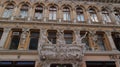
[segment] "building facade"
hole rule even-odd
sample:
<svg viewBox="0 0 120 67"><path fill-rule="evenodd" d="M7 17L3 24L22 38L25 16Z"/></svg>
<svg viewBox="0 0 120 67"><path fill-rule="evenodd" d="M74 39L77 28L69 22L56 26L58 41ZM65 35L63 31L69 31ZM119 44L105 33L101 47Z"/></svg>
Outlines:
<svg viewBox="0 0 120 67"><path fill-rule="evenodd" d="M120 0L0 0L0 67L53 67L120 67Z"/></svg>

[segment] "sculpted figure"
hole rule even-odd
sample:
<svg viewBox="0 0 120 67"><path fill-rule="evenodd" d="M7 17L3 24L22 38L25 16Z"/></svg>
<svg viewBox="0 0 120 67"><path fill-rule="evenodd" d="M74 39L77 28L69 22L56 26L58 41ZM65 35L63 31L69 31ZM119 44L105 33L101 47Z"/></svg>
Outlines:
<svg viewBox="0 0 120 67"><path fill-rule="evenodd" d="M58 30L57 37L57 43L60 44L65 44L64 33L62 31Z"/></svg>
<svg viewBox="0 0 120 67"><path fill-rule="evenodd" d="M72 42L74 43L72 44L79 44L79 46L82 42L82 39L86 37L87 33L87 31L84 36L81 37L78 31L75 31L75 36L76 40Z"/></svg>
<svg viewBox="0 0 120 67"><path fill-rule="evenodd" d="M24 44L26 40L27 34L28 34L27 30L24 30L21 35L21 45L25 45Z"/></svg>
<svg viewBox="0 0 120 67"><path fill-rule="evenodd" d="M48 40L46 32L46 30L42 30L41 35L41 43L43 44L47 43L51 45L53 44Z"/></svg>

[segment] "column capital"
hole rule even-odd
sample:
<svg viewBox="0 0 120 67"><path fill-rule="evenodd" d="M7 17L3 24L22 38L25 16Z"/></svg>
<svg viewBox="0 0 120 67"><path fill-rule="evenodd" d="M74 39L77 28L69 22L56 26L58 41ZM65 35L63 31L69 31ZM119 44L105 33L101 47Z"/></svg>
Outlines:
<svg viewBox="0 0 120 67"><path fill-rule="evenodd" d="M31 29L27 28L23 28L22 31L25 32L29 31Z"/></svg>
<svg viewBox="0 0 120 67"><path fill-rule="evenodd" d="M89 31L91 36L94 36L96 33L96 31L92 30L90 31Z"/></svg>
<svg viewBox="0 0 120 67"><path fill-rule="evenodd" d="M106 35L111 36L111 31L105 31Z"/></svg>
<svg viewBox="0 0 120 67"><path fill-rule="evenodd" d="M4 32L9 32L11 29L12 28L4 28Z"/></svg>

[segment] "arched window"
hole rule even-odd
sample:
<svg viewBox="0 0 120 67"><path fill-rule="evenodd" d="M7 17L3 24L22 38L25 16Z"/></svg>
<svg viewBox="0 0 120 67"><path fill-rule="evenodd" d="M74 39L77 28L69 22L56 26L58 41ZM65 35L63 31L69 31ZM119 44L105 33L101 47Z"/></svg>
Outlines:
<svg viewBox="0 0 120 67"><path fill-rule="evenodd" d="M57 12L57 10L55 6L51 6L49 9L49 20L56 20Z"/></svg>
<svg viewBox="0 0 120 67"><path fill-rule="evenodd" d="M114 10L115 18L119 23L120 21L120 12L118 10Z"/></svg>
<svg viewBox="0 0 120 67"><path fill-rule="evenodd" d="M98 18L95 10L91 8L90 7L89 12L91 21L96 22L98 22Z"/></svg>
<svg viewBox="0 0 120 67"><path fill-rule="evenodd" d="M102 9L102 16L104 21L107 22L111 22L110 15L109 17L109 13L106 9Z"/></svg>
<svg viewBox="0 0 120 67"><path fill-rule="evenodd" d="M70 9L68 7L64 7L63 10L63 20L66 21L70 21Z"/></svg>
<svg viewBox="0 0 120 67"><path fill-rule="evenodd" d="M78 8L76 9L77 17L77 21L84 21L84 14L82 8Z"/></svg>
<svg viewBox="0 0 120 67"><path fill-rule="evenodd" d="M28 16L28 6L29 5L25 4L21 6L20 13L20 18L24 18Z"/></svg>
<svg viewBox="0 0 120 67"><path fill-rule="evenodd" d="M12 17L14 6L13 4L8 4L5 8L3 15L4 18L9 18L11 15Z"/></svg>
<svg viewBox="0 0 120 67"><path fill-rule="evenodd" d="M39 6L36 6L35 11L35 19L42 19L43 17L43 7L41 5L37 5Z"/></svg>

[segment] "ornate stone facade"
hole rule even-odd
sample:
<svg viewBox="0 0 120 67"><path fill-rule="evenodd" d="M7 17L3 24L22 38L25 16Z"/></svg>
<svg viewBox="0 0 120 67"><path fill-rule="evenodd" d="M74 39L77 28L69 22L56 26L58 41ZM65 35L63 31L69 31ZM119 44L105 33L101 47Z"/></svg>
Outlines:
<svg viewBox="0 0 120 67"><path fill-rule="evenodd" d="M120 66L120 17L120 4L119 0L110 0L112 1L104 0L106 1L100 0L88 0L90 1L82 0L0 0L0 53L0 66L2 66L2 63L8 61L16 62L16 64L19 60L21 62L26 61L28 62L33 61L34 63L34 67L58 67L63 65L63 67L71 67L68 65L72 65L72 67L88 67L91 65L90 64L86 62L94 62L94 63L93 67L97 62L106 63L106 67L107 66L107 62L112 62L114 63L112 64L116 66L109 66L108 64L108 67L118 67ZM13 65L13 67L17 67L14 64ZM53 66L57 64L59 66Z"/></svg>

